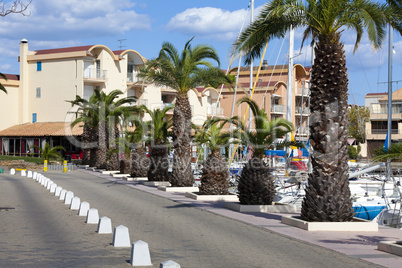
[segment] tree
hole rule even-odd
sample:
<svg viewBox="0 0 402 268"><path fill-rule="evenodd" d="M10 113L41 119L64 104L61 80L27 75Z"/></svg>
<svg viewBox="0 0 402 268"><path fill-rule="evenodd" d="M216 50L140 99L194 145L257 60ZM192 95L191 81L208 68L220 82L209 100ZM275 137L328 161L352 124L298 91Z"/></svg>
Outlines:
<svg viewBox="0 0 402 268"><path fill-rule="evenodd" d="M126 138L129 143L133 145L132 157L131 162L131 170L130 175L133 177L147 177L148 169L149 171L150 161L147 155L146 156L146 151L143 145L145 140L145 131L143 122L139 116L134 116L130 121L135 127L135 131L126 133ZM140 110L138 114L142 114Z"/></svg>
<svg viewBox="0 0 402 268"><path fill-rule="evenodd" d="M169 179L168 175L169 163L168 153L169 145L169 139L168 139L170 135L169 130L172 126L171 118L167 118L167 113L175 107L171 106L167 106L161 110L160 109L156 109L152 111L147 108L146 106L142 106L141 109L148 113L152 120L145 123L147 135L146 144L150 144L150 165L148 171L148 181L168 181Z"/></svg>
<svg viewBox="0 0 402 268"><path fill-rule="evenodd" d="M367 121L368 122L369 122L370 114L370 110L368 107L358 106L352 106L349 111L349 135L355 139L358 144L364 143L366 139L365 125Z"/></svg>
<svg viewBox="0 0 402 268"><path fill-rule="evenodd" d="M275 194L275 187L272 174L268 166L263 160L266 150L272 147L278 138L282 137L293 130L292 123L282 118L277 118L273 120L269 121L268 117L264 109L260 109L256 103L248 98L243 98L237 103L247 103L253 114L255 130L248 129L240 122L235 123L241 131L240 142L244 145L251 146L253 151L252 157L244 167L240 176L238 186L238 194L240 203L247 205L271 205ZM283 143L284 146L290 145L290 143Z"/></svg>
<svg viewBox="0 0 402 268"><path fill-rule="evenodd" d="M392 143L390 147L388 148L380 148L376 150L375 149L373 161L382 161L391 160L402 159L402 143Z"/></svg>
<svg viewBox="0 0 402 268"><path fill-rule="evenodd" d="M57 151L60 150L64 151L66 150L64 147L60 146L55 146L51 148L50 149L50 144L47 142L46 141L44 148L38 147L40 146L33 146L29 148L31 149L35 149L39 151L40 153L40 157L47 161L52 160L57 160L61 161L64 159L62 154L61 154Z"/></svg>
<svg viewBox="0 0 402 268"><path fill-rule="evenodd" d="M386 35L385 29L388 22L401 34L402 32L401 16L402 12L400 1L388 1L384 4L366 0L318 0L299 1L295 0L272 0L264 6L257 20L241 33L239 38L234 45L234 53L245 53L248 62L253 58L259 57L265 44L272 38L283 37L288 29L293 28L304 27L302 46L307 37L311 37L315 44L315 54L310 83L311 96L310 139L313 150L311 157L313 172L309 175L308 186L302 205L301 218L308 221L350 221L353 217L352 206L348 178L347 149L348 126L347 97L348 81L344 49L343 44L340 40L342 32L346 29L355 30L356 34L355 51L358 47L365 29L369 39L375 48L379 48Z"/></svg>
<svg viewBox="0 0 402 268"><path fill-rule="evenodd" d="M90 157L90 165L99 168L106 168L115 170L119 168L119 161L117 153L109 154L109 164L108 161L108 152L116 148L115 141L119 133L117 125L122 116L136 110L137 108L126 105L136 101L136 97L117 98L124 93L119 90L115 90L107 94L97 89L95 89L93 94L88 101L78 96L72 101L68 101L74 106L78 106L77 115L77 119L71 124L74 125L80 122L84 122L84 133L83 138L87 139L91 142ZM93 145L92 142L97 142L97 145ZM114 163L110 163L114 159Z"/></svg>
<svg viewBox="0 0 402 268"><path fill-rule="evenodd" d="M234 119L228 119L224 120L220 119L207 119L201 128L196 128L195 141L199 145L205 144L210 151L207 158L203 163L201 179L201 185L199 189L200 194L207 195L225 195L230 193L228 191L229 187L229 168L224 158L220 153L221 148L229 144L233 136L231 133L222 131L223 128L227 121Z"/></svg>
<svg viewBox="0 0 402 268"><path fill-rule="evenodd" d="M170 88L176 90L176 101L173 114L173 148L174 150L172 175L170 179L172 186L192 186L194 181L190 163L191 161L191 153L190 149L191 139L191 107L189 102L188 91L202 85L208 85L216 87L223 83L231 84L234 81L227 76L219 69L211 64L210 60L217 62L219 65L219 59L215 50L209 46L205 45L198 45L192 48L190 44L193 38L185 44L183 51L180 54L174 46L168 42L164 42L157 58L147 62L145 67L140 69L139 76L147 81L155 84L159 86L165 86Z"/></svg>

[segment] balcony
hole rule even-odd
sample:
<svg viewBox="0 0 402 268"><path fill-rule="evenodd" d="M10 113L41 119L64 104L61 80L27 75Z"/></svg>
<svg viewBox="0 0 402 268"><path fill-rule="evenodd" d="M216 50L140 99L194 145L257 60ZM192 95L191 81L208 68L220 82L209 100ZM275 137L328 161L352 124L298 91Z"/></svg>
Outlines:
<svg viewBox="0 0 402 268"><path fill-rule="evenodd" d="M147 107L148 108L149 108L148 103L148 99L137 99L137 100L135 104L136 106L140 106L143 105Z"/></svg>
<svg viewBox="0 0 402 268"><path fill-rule="evenodd" d="M299 136L299 135L303 136L307 136L309 133L309 127L303 126L302 127L298 127L296 130L295 138Z"/></svg>
<svg viewBox="0 0 402 268"><path fill-rule="evenodd" d="M210 116L212 115L217 116L222 116L223 114L223 109L222 107L208 106L207 109L207 115Z"/></svg>
<svg viewBox="0 0 402 268"><path fill-rule="evenodd" d="M142 83L144 80L137 77L136 73L128 73L127 76L127 83Z"/></svg>
<svg viewBox="0 0 402 268"><path fill-rule="evenodd" d="M95 83L104 82L107 80L107 70L99 70L89 69L85 69L84 71L84 75L83 77L85 82Z"/></svg>
<svg viewBox="0 0 402 268"><path fill-rule="evenodd" d="M295 109L295 113L296 115L300 115L302 114L308 116L310 112L310 109L308 107L304 107L296 106Z"/></svg>
<svg viewBox="0 0 402 268"><path fill-rule="evenodd" d="M375 103L370 105L370 118L371 120L380 119L385 119L387 118L388 110L388 105L385 103ZM392 106L392 118L393 120L397 120L402 119L402 103L393 103Z"/></svg>
<svg viewBox="0 0 402 268"><path fill-rule="evenodd" d="M298 96L309 97L309 88L307 87L297 87L295 91L295 95Z"/></svg>
<svg viewBox="0 0 402 268"><path fill-rule="evenodd" d="M272 106L271 107L271 113L284 114L286 113L286 106L284 105L274 105Z"/></svg>
<svg viewBox="0 0 402 268"><path fill-rule="evenodd" d="M387 129L371 129L371 134L387 134ZM399 130L397 129L392 129L391 132L391 134L399 134Z"/></svg>

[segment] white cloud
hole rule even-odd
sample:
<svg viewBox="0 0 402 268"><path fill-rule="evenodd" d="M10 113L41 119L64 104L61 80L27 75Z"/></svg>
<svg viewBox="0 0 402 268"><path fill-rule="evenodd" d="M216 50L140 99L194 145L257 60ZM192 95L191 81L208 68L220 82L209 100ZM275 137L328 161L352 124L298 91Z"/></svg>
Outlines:
<svg viewBox="0 0 402 268"><path fill-rule="evenodd" d="M200 35L207 38L219 40L234 40L238 35L244 20L245 22L245 26L249 24L250 19L247 10L243 9L232 11L211 7L204 7L202 8L191 8L177 14L172 18L171 18L166 27L168 31L177 31L185 34ZM261 7L257 7L255 13L258 14ZM245 19L246 13L247 17Z"/></svg>
<svg viewBox="0 0 402 268"><path fill-rule="evenodd" d="M47 40L64 39L63 40L107 36L123 34L131 30L142 30L151 28L151 21L148 15L139 14L133 9L134 5L131 1L127 0L116 1L110 0L67 0L63 1L43 0L34 0L29 7L30 15L25 17L18 14L14 14L3 18L0 22L0 34L9 38L21 38L23 37Z"/></svg>

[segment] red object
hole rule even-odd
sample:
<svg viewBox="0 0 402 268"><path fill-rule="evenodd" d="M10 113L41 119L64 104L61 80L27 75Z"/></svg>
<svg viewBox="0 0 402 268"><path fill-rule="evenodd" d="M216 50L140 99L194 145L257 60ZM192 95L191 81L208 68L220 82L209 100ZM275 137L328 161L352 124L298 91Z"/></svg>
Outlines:
<svg viewBox="0 0 402 268"><path fill-rule="evenodd" d="M300 171L307 171L307 167L305 163L301 161L294 161L290 162L291 167L293 165Z"/></svg>

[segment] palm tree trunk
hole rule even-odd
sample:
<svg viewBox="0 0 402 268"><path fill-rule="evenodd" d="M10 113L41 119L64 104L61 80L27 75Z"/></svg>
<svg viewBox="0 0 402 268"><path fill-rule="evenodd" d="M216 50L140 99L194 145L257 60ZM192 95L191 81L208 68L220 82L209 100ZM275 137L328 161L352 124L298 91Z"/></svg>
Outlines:
<svg viewBox="0 0 402 268"><path fill-rule="evenodd" d="M95 167L99 168L100 169L106 169L107 155L107 145L106 141L107 133L106 122L102 120L101 120L98 125L98 143L99 141L98 147L96 151L96 156Z"/></svg>
<svg viewBox="0 0 402 268"><path fill-rule="evenodd" d="M130 173L132 177L147 177L148 170L150 165L150 161L148 157L144 148L143 147L139 147L132 152L131 169L131 173Z"/></svg>
<svg viewBox="0 0 402 268"><path fill-rule="evenodd" d="M187 94L178 93L174 110L173 117L173 146L174 150L173 161L172 176L170 176L170 181L172 186L179 187L193 186L194 182L194 177L191 168L191 152L190 148L191 140L191 108Z"/></svg>
<svg viewBox="0 0 402 268"><path fill-rule="evenodd" d="M119 169L121 174L130 174L131 172L131 168L130 163L131 163L130 159L130 155L125 155L123 159L121 160L120 161L120 167Z"/></svg>
<svg viewBox="0 0 402 268"><path fill-rule="evenodd" d="M90 132L90 137L91 143L92 143L95 145L90 148L90 166L92 167L96 167L96 163L98 147L98 128L96 127L91 127Z"/></svg>
<svg viewBox="0 0 402 268"><path fill-rule="evenodd" d="M241 174L238 184L238 195L240 203L246 205L271 205L275 194L275 187L271 173L269 167L265 164L263 160L257 157L252 157L244 167Z"/></svg>
<svg viewBox="0 0 402 268"><path fill-rule="evenodd" d="M113 150L117 148L116 140L119 136L119 130L116 123L115 125L113 122L113 126L109 126L109 133L108 137L109 151ZM119 157L119 153L116 152L111 154L107 162L107 170L119 170L120 168Z"/></svg>
<svg viewBox="0 0 402 268"><path fill-rule="evenodd" d="M352 205L348 177L348 159L347 154L348 118L347 95L348 82L346 65L343 45L337 36L320 36L315 50L316 56L312 70L311 88L310 142L313 148L311 158L313 170L309 175L306 195L303 201L301 215L304 220L311 221L349 221L353 218Z"/></svg>
<svg viewBox="0 0 402 268"><path fill-rule="evenodd" d="M85 123L83 129L82 139L81 142L82 146L81 147L83 151L83 156L81 162L82 165L89 165L90 163L90 144L88 143L91 143L91 130L87 123Z"/></svg>
<svg viewBox="0 0 402 268"><path fill-rule="evenodd" d="M167 145L161 144L163 145L155 145L151 148L150 155L150 166L148 172L148 180L151 181L168 181L168 170L169 166L168 153L168 149Z"/></svg>
<svg viewBox="0 0 402 268"><path fill-rule="evenodd" d="M225 195L229 194L228 187L229 189L229 170L225 160L218 152L210 154L204 163L202 172L201 181L201 185L199 189L200 194L207 195Z"/></svg>

